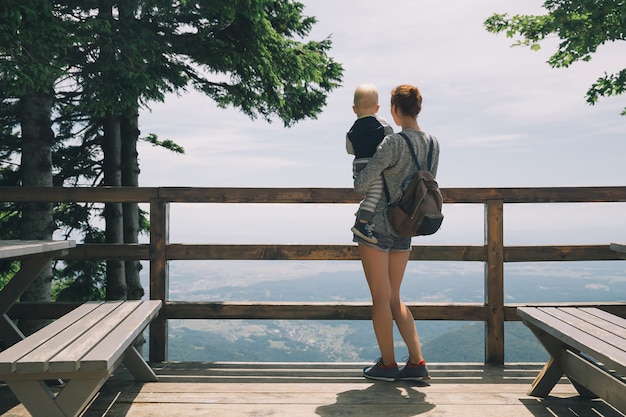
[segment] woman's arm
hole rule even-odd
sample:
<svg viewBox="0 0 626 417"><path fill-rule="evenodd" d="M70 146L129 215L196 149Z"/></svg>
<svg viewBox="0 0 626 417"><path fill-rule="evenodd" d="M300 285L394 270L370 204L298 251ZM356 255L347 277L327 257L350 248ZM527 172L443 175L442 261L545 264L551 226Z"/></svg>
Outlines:
<svg viewBox="0 0 626 417"><path fill-rule="evenodd" d="M392 165L396 161L395 154L396 150L394 145L396 141L392 140L393 136L386 136L378 147L375 154L370 159L365 168L359 172L354 181L354 188L357 193L364 194L374 181L381 175L384 170Z"/></svg>
<svg viewBox="0 0 626 417"><path fill-rule="evenodd" d="M435 178L438 170L438 167L440 151L440 147L438 142L436 138L433 137L433 159L432 163L431 172Z"/></svg>

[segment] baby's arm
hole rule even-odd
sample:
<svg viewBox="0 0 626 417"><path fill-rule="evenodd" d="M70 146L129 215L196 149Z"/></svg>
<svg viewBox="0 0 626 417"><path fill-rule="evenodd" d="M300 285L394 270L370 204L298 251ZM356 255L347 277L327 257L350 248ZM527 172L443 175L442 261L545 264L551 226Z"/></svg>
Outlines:
<svg viewBox="0 0 626 417"><path fill-rule="evenodd" d="M346 135L346 149L347 153L351 155L355 155L355 152L352 143L348 137L348 135Z"/></svg>

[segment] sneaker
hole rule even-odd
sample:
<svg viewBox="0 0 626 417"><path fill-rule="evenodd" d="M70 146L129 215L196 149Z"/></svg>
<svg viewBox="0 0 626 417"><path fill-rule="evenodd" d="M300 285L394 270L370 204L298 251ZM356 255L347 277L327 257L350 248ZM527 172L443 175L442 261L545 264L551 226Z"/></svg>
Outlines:
<svg viewBox="0 0 626 417"><path fill-rule="evenodd" d="M399 373L398 379L404 381L424 381L430 379L429 372L425 361L420 361L417 365L409 363L408 360L405 366Z"/></svg>
<svg viewBox="0 0 626 417"><path fill-rule="evenodd" d="M351 230L355 235L368 242L374 244L378 243L377 238L373 236L373 225L366 223L361 222L357 220L355 224L351 229Z"/></svg>
<svg viewBox="0 0 626 417"><path fill-rule="evenodd" d="M384 365L381 358L372 366L367 367L363 369L363 374L365 378L376 380L391 382L395 381L397 379L399 372L397 364L395 362L391 365Z"/></svg>

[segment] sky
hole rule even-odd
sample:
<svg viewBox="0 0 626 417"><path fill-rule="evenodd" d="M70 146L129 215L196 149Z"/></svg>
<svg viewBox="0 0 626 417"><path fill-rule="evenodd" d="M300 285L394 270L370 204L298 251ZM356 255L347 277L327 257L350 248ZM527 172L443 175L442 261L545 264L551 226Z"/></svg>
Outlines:
<svg viewBox="0 0 626 417"><path fill-rule="evenodd" d="M353 1L303 0L304 14L318 18L309 38L317 41L330 36L334 45L329 54L344 67L343 85L330 93L324 110L316 120L306 120L288 129L279 121L252 120L235 109L219 109L212 100L192 91L150 105L140 116L141 135L156 133L160 139L171 139L186 149L186 155L175 155L143 143L140 147L140 186L229 187L352 187L352 157L345 152L345 134L355 119L351 108L354 89L359 83L374 83L379 89L380 115L392 122L388 105L391 89L405 83L417 85L423 94L423 109L418 119L421 128L437 137L442 147L437 178L441 187L518 187L623 186L626 178L626 117L619 114L626 105L626 95L602 99L593 107L584 100L586 89L600 76L623 69L626 43L603 45L588 63L577 63L566 69L553 69L545 62L556 49L558 39L548 39L537 52L521 47L510 47L514 40L486 32L482 22L493 13L538 14L545 12L538 0L429 0ZM178 204L171 207L170 241L185 243L350 243L356 205L224 205ZM601 204L506 205L505 210L505 244L605 244L626 239L626 204ZM482 205L444 205L445 221L440 232L419 242L426 244L483 244L484 236Z"/></svg>

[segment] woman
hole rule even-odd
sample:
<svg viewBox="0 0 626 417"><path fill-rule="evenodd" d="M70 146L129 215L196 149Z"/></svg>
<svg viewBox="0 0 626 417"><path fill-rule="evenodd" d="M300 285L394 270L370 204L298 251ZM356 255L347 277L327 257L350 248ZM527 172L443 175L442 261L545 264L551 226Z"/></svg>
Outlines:
<svg viewBox="0 0 626 417"><path fill-rule="evenodd" d="M388 381L401 380L422 380L429 379L428 370L421 351L418 334L412 314L400 298L400 288L408 261L411 248L411 238L399 238L391 225L387 216L387 199L383 198L377 205L372 222L375 226L373 233L379 243L373 244L356 237L364 271L372 297L372 321L381 356L375 365L365 368L363 373L366 378ZM354 188L362 195L376 178L383 174L388 190L390 202L397 202L402 194L402 182L418 170L405 141L398 133L387 135L378 147L376 152L367 165L354 180ZM417 122L417 117L421 110L422 98L418 88L411 85L400 85L391 92L391 113L394 121L409 138L416 152L420 166L427 167L428 148L432 142L433 152L431 173L436 176L439 154L439 145L437 139L421 130ZM409 351L406 365L400 371L395 360L393 334L393 324L394 320Z"/></svg>

